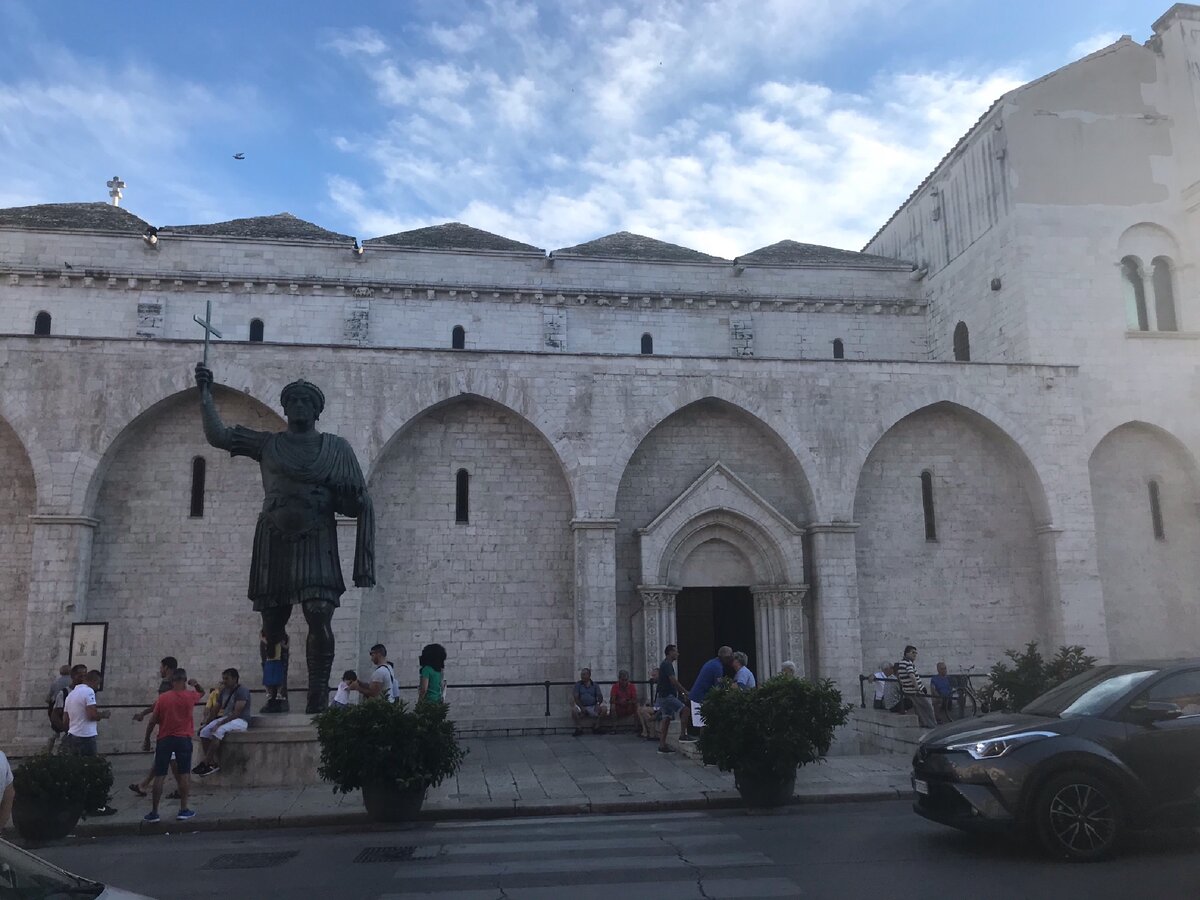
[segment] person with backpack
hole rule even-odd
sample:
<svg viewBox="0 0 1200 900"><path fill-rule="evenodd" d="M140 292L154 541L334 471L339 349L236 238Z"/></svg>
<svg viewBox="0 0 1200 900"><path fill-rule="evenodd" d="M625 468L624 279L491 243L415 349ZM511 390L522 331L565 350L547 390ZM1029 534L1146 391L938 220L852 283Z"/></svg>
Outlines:
<svg viewBox="0 0 1200 900"><path fill-rule="evenodd" d="M387 648L381 644L375 644L369 651L371 662L375 668L367 683L357 679L353 687L367 699L382 697L390 702L395 702L399 697L399 690L391 663L387 659Z"/></svg>
<svg viewBox="0 0 1200 900"><path fill-rule="evenodd" d="M52 733L48 743L47 752L52 753L59 736L67 731L61 717L62 703L57 701L65 701L65 696L71 685L70 666L65 664L59 668L59 675L54 679L46 697L48 716ZM56 707L61 712L56 716L55 711Z"/></svg>

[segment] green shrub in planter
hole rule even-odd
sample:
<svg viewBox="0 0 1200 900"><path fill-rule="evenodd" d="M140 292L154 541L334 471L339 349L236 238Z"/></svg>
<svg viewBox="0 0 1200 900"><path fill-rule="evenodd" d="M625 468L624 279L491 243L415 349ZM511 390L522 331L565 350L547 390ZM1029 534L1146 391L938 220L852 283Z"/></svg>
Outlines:
<svg viewBox="0 0 1200 900"><path fill-rule="evenodd" d="M28 840L41 841L62 838L73 828L84 810L104 807L108 802L113 781L112 769L107 760L99 757L57 756L43 753L24 760L14 771L14 792L13 819L19 833Z"/></svg>
<svg viewBox="0 0 1200 900"><path fill-rule="evenodd" d="M108 803L114 779L111 765L103 757L84 757L69 755L53 755L43 753L25 759L14 771L14 789L16 795L50 805L71 807L77 806L81 809L101 809Z"/></svg>
<svg viewBox="0 0 1200 900"><path fill-rule="evenodd" d="M318 773L322 779L332 783L335 792L345 793L361 788L365 785L418 790L438 786L460 768L466 753L458 744L453 723L447 719L447 707L440 703L423 703L411 708L402 702L394 703L374 698L352 706L328 709L315 717L321 752Z"/></svg>
<svg viewBox="0 0 1200 900"><path fill-rule="evenodd" d="M1037 642L1030 641L1022 651L1010 649L1004 652L1013 665L998 661L991 669L989 682L979 693L981 702L987 710L1019 710L1053 687L1095 666L1096 658L1087 654L1082 646L1061 646L1051 660L1045 660L1039 651Z"/></svg>
<svg viewBox="0 0 1200 900"><path fill-rule="evenodd" d="M735 771L740 789L745 776L767 779L793 779L797 767L823 759L832 743L835 729L847 721L852 706L842 702L842 695L830 680L817 681L780 674L746 692L724 681L706 696L701 709L706 724L698 743L704 763L716 765L721 771Z"/></svg>

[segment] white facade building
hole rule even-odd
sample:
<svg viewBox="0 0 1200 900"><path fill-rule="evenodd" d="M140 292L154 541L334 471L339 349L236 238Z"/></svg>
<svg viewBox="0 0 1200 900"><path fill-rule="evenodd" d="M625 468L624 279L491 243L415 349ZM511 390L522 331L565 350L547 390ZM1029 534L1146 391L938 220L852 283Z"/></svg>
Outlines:
<svg viewBox="0 0 1200 900"><path fill-rule="evenodd" d="M419 647L434 640L448 647L450 684L570 680L583 664L605 679L624 667L640 678L669 641L681 644L683 680L722 642L747 650L760 678L789 658L855 693L858 675L912 643L956 669L991 666L1009 646L1077 643L1103 658L1200 653L1200 497L1195 460L1200 448L1200 280L1194 260L1200 222L1200 6L1173 6L1145 46L1126 39L1000 98L860 254L786 241L728 261L624 232L551 253L454 223L363 242L285 215L159 230L109 204L60 204L0 211L0 570L2 703L37 701L67 650L71 622L107 621L109 703L144 699L160 656L172 653L194 672L257 671L257 621L245 596L251 534L262 496L255 464L216 452L204 442L192 376L207 302L223 339L210 350L225 421L278 429L281 386L300 376L321 385L329 401L320 425L349 439L368 475L377 515L377 587L349 590L336 617L338 670L361 666L371 643L387 643L403 681L414 681ZM541 689L457 693L459 709L538 715ZM292 683L303 681L303 653L293 652Z"/></svg>

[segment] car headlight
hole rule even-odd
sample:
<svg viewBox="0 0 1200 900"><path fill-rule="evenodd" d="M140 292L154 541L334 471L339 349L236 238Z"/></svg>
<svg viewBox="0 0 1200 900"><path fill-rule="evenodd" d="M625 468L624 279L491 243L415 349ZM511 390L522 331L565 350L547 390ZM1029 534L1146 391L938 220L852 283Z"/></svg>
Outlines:
<svg viewBox="0 0 1200 900"><path fill-rule="evenodd" d="M1031 731L976 741L966 742L948 745L946 749L952 751L964 751L977 760L1000 758L1017 747L1042 739L1059 736L1056 732L1044 731Z"/></svg>

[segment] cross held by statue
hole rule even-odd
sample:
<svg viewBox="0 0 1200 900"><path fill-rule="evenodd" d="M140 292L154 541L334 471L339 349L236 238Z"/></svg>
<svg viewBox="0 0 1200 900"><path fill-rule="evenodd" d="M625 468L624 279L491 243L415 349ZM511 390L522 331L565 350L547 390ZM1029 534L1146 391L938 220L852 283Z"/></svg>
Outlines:
<svg viewBox="0 0 1200 900"><path fill-rule="evenodd" d="M206 301L206 313L203 320L197 315L193 316L194 321L201 326L204 330L203 366L207 367L210 341L210 336L219 339L223 338L221 333L212 326L212 322L211 309L212 305L211 301Z"/></svg>

